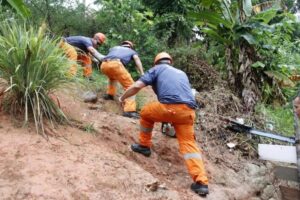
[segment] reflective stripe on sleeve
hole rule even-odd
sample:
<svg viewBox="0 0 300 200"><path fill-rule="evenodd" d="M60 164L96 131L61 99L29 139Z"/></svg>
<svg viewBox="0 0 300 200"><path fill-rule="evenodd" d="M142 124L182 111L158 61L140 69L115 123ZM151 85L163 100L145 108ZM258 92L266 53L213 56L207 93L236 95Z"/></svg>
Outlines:
<svg viewBox="0 0 300 200"><path fill-rule="evenodd" d="M146 128L142 126L140 126L140 131L146 133L151 133L153 129L154 128Z"/></svg>
<svg viewBox="0 0 300 200"><path fill-rule="evenodd" d="M198 159L202 159L202 157L200 153L187 153L185 154L184 155L184 159L186 160L195 158Z"/></svg>

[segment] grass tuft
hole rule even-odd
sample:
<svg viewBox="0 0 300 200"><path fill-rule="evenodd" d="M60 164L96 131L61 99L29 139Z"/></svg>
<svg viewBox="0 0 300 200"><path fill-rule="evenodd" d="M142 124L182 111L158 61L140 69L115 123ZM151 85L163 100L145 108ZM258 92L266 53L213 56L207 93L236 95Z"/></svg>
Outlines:
<svg viewBox="0 0 300 200"><path fill-rule="evenodd" d="M24 23L20 23L12 19L2 21L0 25L0 78L4 79L9 85L5 91L4 100L7 110L14 115L24 114L24 125L33 117L37 132L44 134L44 120L45 118L51 121L60 123L69 121L55 101L51 94L56 90L60 88L64 88L70 81L68 74L69 69L71 64L57 45L58 40L49 37L46 33L46 28L45 23L37 29Z"/></svg>

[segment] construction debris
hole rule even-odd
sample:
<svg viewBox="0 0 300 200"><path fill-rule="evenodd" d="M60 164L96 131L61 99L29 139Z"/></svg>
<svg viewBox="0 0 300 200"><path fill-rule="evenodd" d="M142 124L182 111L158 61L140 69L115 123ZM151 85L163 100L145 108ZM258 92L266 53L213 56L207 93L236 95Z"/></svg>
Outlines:
<svg viewBox="0 0 300 200"><path fill-rule="evenodd" d="M227 142L227 146L231 149L235 148L236 144L234 143L230 143L232 142L228 143Z"/></svg>

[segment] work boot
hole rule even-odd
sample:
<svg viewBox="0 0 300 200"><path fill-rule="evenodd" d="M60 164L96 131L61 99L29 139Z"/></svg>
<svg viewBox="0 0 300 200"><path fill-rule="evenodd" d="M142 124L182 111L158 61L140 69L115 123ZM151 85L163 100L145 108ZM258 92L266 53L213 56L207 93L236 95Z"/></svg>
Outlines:
<svg viewBox="0 0 300 200"><path fill-rule="evenodd" d="M147 157L149 157L151 155L151 151L149 147L143 146L139 144L132 144L131 147L131 149L135 152L142 154Z"/></svg>
<svg viewBox="0 0 300 200"><path fill-rule="evenodd" d="M139 119L140 117L138 113L136 112L124 112L123 115L125 117L134 118L135 119Z"/></svg>
<svg viewBox="0 0 300 200"><path fill-rule="evenodd" d="M114 96L109 94L104 94L103 97L104 100L114 100Z"/></svg>
<svg viewBox="0 0 300 200"><path fill-rule="evenodd" d="M193 183L191 186L191 190L193 190L193 191L201 196L207 196L205 195L209 194L208 185L203 184L196 182L197 183Z"/></svg>

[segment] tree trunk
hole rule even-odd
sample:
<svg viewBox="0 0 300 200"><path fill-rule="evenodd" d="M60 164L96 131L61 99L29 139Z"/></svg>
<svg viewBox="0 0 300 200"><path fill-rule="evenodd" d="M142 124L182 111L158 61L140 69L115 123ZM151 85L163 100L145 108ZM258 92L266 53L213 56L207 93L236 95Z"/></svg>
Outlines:
<svg viewBox="0 0 300 200"><path fill-rule="evenodd" d="M256 104L261 98L261 92L260 90L261 82L258 77L256 73L251 66L255 61L255 58L252 56L256 54L255 53L254 49L246 45L241 44L239 54L239 69L237 74L236 75L236 89L241 92L240 94L244 102L246 108L246 112L251 112L253 111Z"/></svg>
<svg viewBox="0 0 300 200"><path fill-rule="evenodd" d="M233 58L234 58L233 51L231 47L227 47L225 51L226 63L228 75L228 79L230 87L232 87L232 89L235 85L235 75L236 73L234 69L234 65Z"/></svg>

